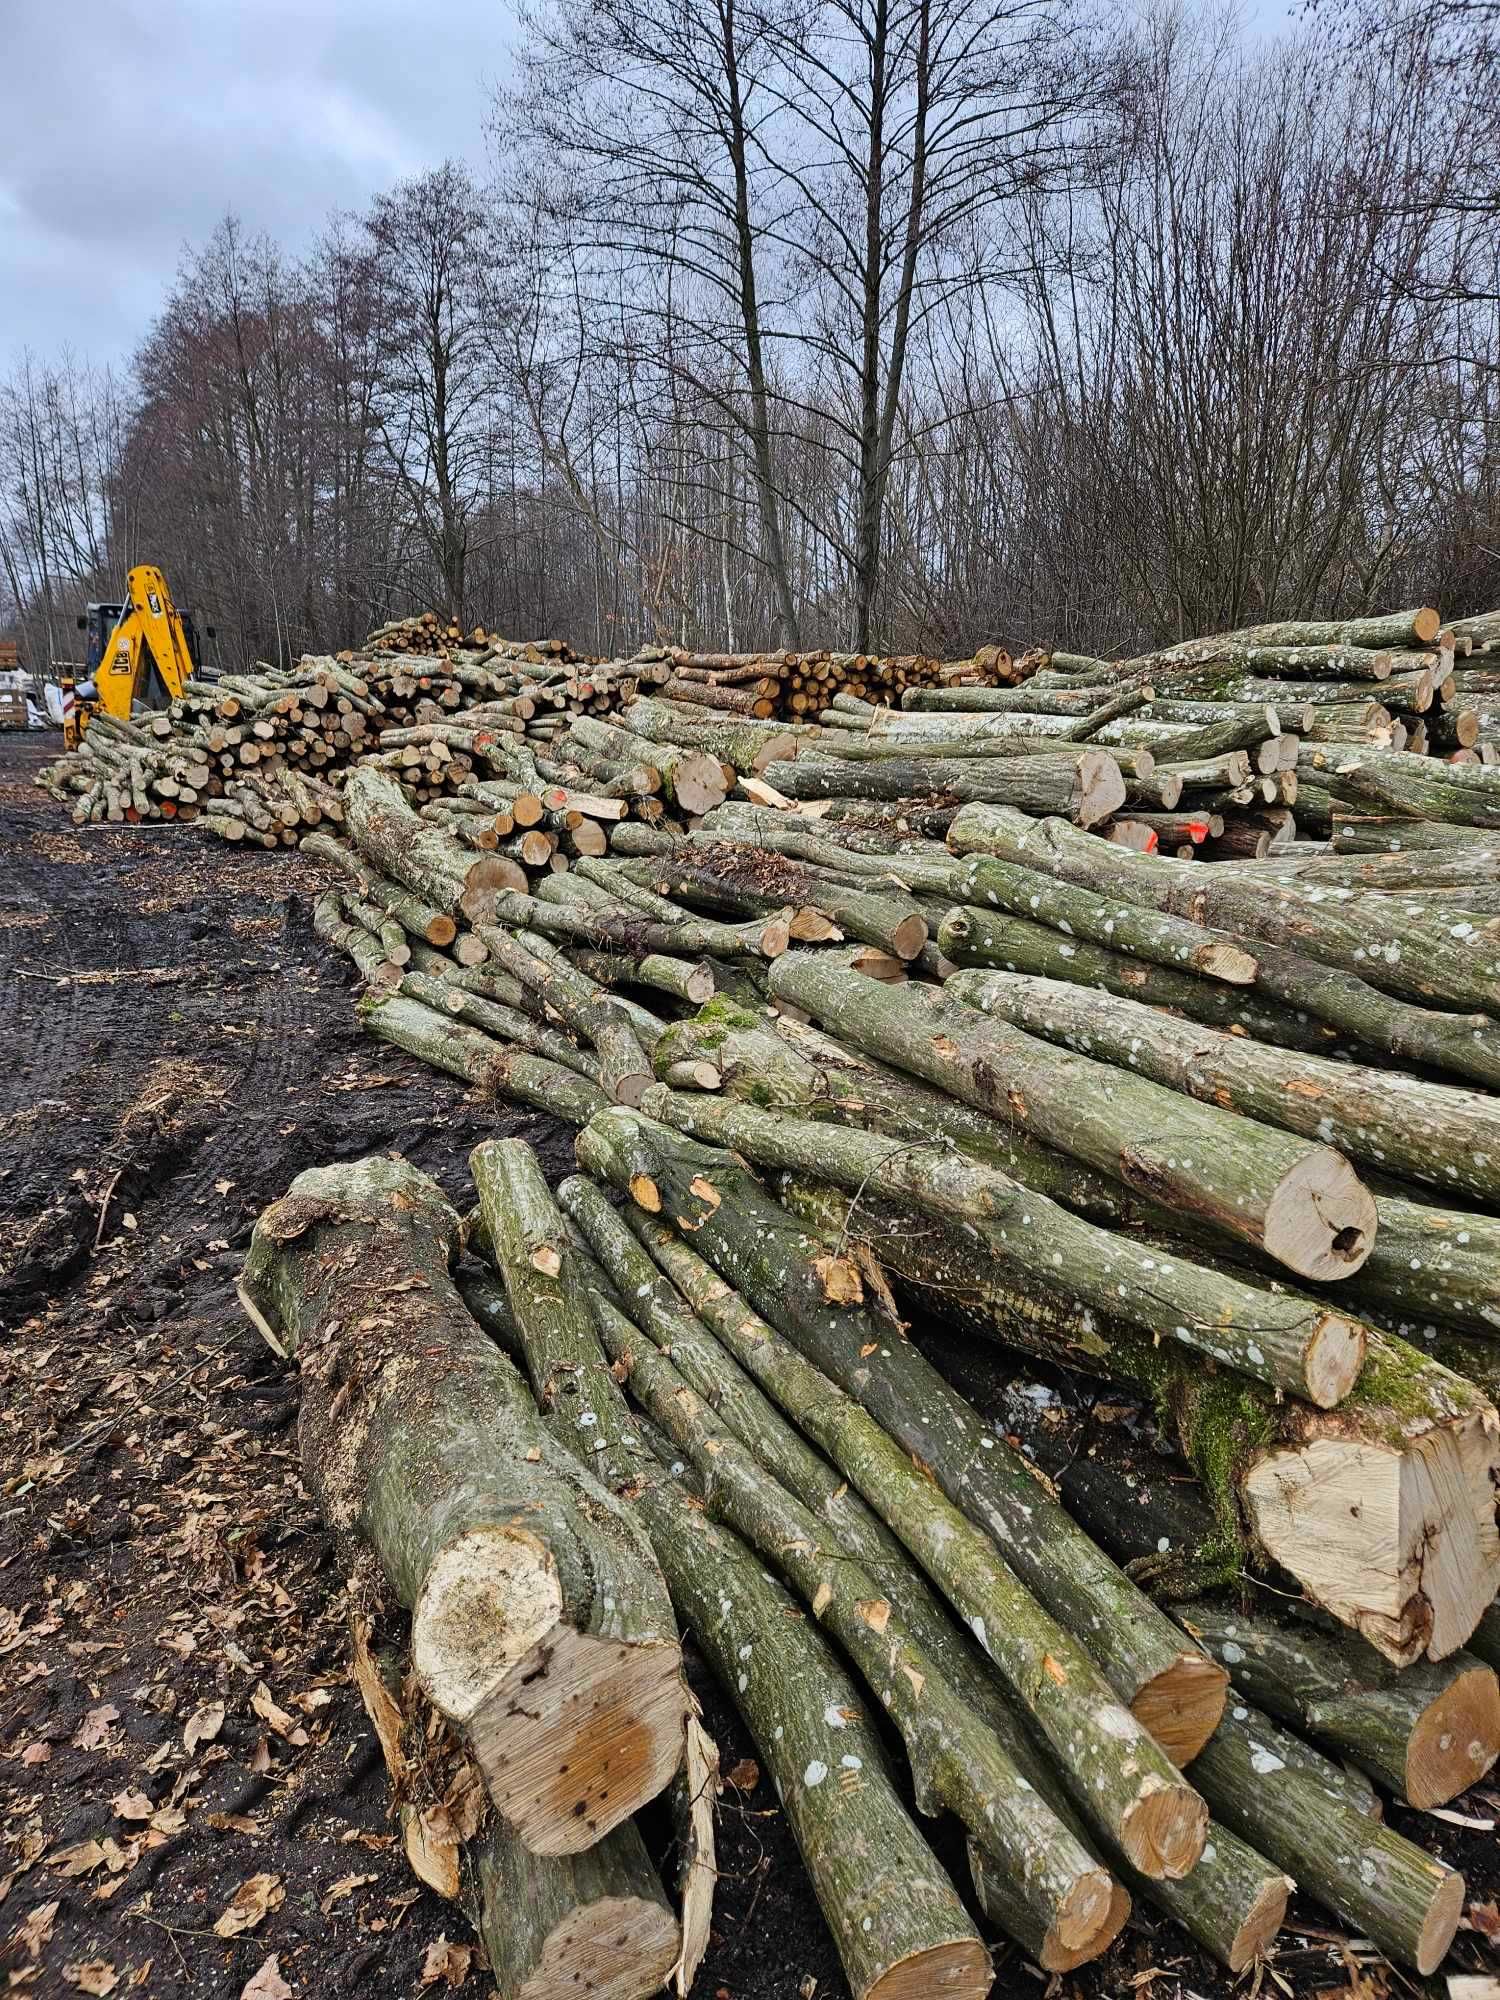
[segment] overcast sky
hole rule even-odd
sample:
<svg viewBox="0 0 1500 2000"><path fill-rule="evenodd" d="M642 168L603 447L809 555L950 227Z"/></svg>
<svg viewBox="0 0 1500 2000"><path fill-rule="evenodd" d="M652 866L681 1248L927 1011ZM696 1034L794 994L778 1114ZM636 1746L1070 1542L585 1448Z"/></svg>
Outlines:
<svg viewBox="0 0 1500 2000"><path fill-rule="evenodd" d="M187 243L200 243L229 209L300 251L335 206L356 206L397 178L454 154L483 165L482 124L491 84L507 73L513 28L506 0L238 0L0 0L0 370L26 345L50 354L66 343L97 361L122 361L147 329Z"/></svg>

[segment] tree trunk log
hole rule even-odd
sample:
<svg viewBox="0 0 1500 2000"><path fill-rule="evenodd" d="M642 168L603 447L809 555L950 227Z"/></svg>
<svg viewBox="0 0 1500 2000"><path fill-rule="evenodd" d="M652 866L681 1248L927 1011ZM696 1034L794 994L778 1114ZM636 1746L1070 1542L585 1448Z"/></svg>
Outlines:
<svg viewBox="0 0 1500 2000"><path fill-rule="evenodd" d="M1500 1470L1500 1420L1486 1396L1464 1379L1396 1338L1371 1332L1367 1363L1354 1393L1334 1412L1283 1402L1246 1377L1209 1373L1124 1323L1070 1299L1065 1276L1051 1292L1035 1278L1019 1284L988 1242L988 1224L910 1229L909 1210L864 1202L855 1217L846 1198L801 1183L788 1196L801 1214L815 1209L819 1227L867 1244L870 1254L941 1315L1021 1350L1129 1385L1155 1402L1211 1494L1221 1528L1246 1546L1245 1561L1273 1560L1296 1576L1309 1596L1400 1666L1423 1656L1440 1660L1464 1645L1500 1583L1500 1541L1492 1493Z"/></svg>
<svg viewBox="0 0 1500 2000"><path fill-rule="evenodd" d="M1120 1067L1188 1096L1333 1146L1347 1157L1373 1170L1420 1181L1489 1206L1500 1200L1500 1102L1479 1092L1366 1066L1267 1048L1244 1037L1176 1020L1136 999L1122 999L1056 979L1036 979L1007 972L958 972L945 985L945 995L1024 1031Z"/></svg>
<svg viewBox="0 0 1500 2000"><path fill-rule="evenodd" d="M1375 1231L1375 1201L1342 1156L1208 1106L1189 1112L1183 1099L1107 1065L1051 1049L1035 1038L989 1021L975 1031L971 1011L943 998L912 998L905 990L852 980L836 961L823 954L812 960L796 954L772 969L771 992L837 1028L842 1038L999 1117L1025 1121L1030 1132L1132 1187L1252 1244L1303 1276L1333 1280L1356 1271L1368 1255ZM1098 842L1102 852L1122 852Z"/></svg>
<svg viewBox="0 0 1500 2000"><path fill-rule="evenodd" d="M1297 1742L1267 1718L1237 1704L1192 1765L1218 1817L1295 1878L1300 1888L1358 1927L1388 1955L1426 1975L1434 1971L1448 1952L1463 1908L1464 1878L1379 1822L1355 1812L1296 1765Z"/></svg>
<svg viewBox="0 0 1500 2000"><path fill-rule="evenodd" d="M258 1220L241 1287L263 1333L298 1361L303 1382L302 1465L327 1519L346 1542L370 1547L397 1598L411 1609L413 1661L427 1697L462 1730L499 1814L528 1846L543 1854L573 1854L619 1825L665 1784L680 1754L682 1703L677 1635L642 1584L643 1568L623 1509L546 1436L521 1377L477 1330L448 1274L459 1221L434 1184L405 1164L381 1159L306 1172Z"/></svg>
<svg viewBox="0 0 1500 2000"><path fill-rule="evenodd" d="M1291 1624L1199 1601L1180 1604L1175 1612L1187 1631L1228 1668L1236 1693L1348 1759L1415 1808L1440 1806L1484 1777L1500 1754L1500 1684L1490 1667L1462 1652L1439 1663L1419 1662L1398 1671L1352 1634L1325 1634L1303 1622Z"/></svg>
<svg viewBox="0 0 1500 2000"><path fill-rule="evenodd" d="M662 1206L759 1306L793 1329L800 1355L710 1274L675 1259L669 1272L697 1311L749 1372L843 1468L965 1616L988 1653L1006 1671L997 1648L1019 1675L1022 1704L1068 1702L1062 1684L1036 1685L1039 1659L1023 1641L1023 1629L985 1634L1017 1589L1013 1576L923 1481L911 1488L909 1463L899 1450L891 1460L880 1427L928 1466L948 1498L1002 1548L1032 1591L1063 1625L1096 1647L1115 1690L1175 1756L1187 1757L1212 1727L1225 1682L1051 1501L1016 1453L989 1432L914 1349L897 1340L863 1308L833 1306L828 1296L848 1275L726 1156L635 1121L600 1118L579 1137L580 1158L629 1192L650 1213ZM842 1423L872 1456L876 1484L857 1477L836 1448ZM1098 1687L1096 1676L1079 1664L1074 1688ZM987 1603L975 1577L994 1583L999 1600ZM824 1367L847 1393L837 1397L817 1371ZM1024 1622L1036 1634L1035 1605Z"/></svg>
<svg viewBox="0 0 1500 2000"><path fill-rule="evenodd" d="M983 1221L992 1252L1008 1259L1019 1283L1027 1272L1060 1271L1067 1289L1082 1301L1264 1383L1325 1408L1342 1403L1357 1379L1365 1354L1365 1332L1359 1323L1301 1299L1285 1299L1171 1255L1142 1259L1138 1244L1081 1220L1034 1191L958 1153L900 1144L871 1133L830 1128L740 1103L661 1090L646 1094L641 1109L694 1139L727 1147L764 1167L827 1180L859 1196L892 1197L956 1223Z"/></svg>

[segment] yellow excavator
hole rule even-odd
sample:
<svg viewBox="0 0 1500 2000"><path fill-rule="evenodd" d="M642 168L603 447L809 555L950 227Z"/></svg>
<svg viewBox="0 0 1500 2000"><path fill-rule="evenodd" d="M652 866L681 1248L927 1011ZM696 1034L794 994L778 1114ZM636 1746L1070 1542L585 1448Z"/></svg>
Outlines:
<svg viewBox="0 0 1500 2000"><path fill-rule="evenodd" d="M87 635L84 680L77 682L65 676L61 680L65 748L76 748L94 714L102 712L127 721L136 706L159 710L182 695L187 680L199 667L201 654L192 614L177 610L161 569L147 563L128 570L125 603L89 603L76 622ZM212 626L205 628L207 637L214 638Z"/></svg>

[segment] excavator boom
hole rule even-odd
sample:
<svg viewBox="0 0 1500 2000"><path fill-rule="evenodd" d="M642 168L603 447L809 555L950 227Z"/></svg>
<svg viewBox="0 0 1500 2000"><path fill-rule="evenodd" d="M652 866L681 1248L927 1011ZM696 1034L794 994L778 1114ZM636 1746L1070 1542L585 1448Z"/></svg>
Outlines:
<svg viewBox="0 0 1500 2000"><path fill-rule="evenodd" d="M93 626L99 648L96 660L90 647L94 686L90 692L86 684L65 711L65 740L71 748L80 738L92 713L102 712L127 721L138 702L154 709L180 697L196 666L187 618L176 609L161 569L145 563L128 571L126 600L106 638L101 628L103 615L115 607L91 606L87 617L80 616L80 626Z"/></svg>

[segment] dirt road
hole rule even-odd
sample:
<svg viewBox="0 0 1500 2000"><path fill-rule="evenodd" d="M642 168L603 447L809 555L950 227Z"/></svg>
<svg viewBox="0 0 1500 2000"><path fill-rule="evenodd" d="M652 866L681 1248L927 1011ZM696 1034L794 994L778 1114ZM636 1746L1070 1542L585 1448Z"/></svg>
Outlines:
<svg viewBox="0 0 1500 2000"><path fill-rule="evenodd" d="M313 938L309 906L322 880L296 853L245 853L173 827L75 829L30 779L56 742L0 735L0 1590L0 1972L17 1992L236 2000L269 1959L298 2000L434 1994L488 1992L463 1916L417 1887L392 1837L378 1749L346 1674L341 1582L330 1544L297 1478L295 1379L264 1350L236 1306L233 1283L254 1217L306 1165L395 1149L460 1195L470 1147L497 1132L526 1136L555 1175L571 1165L571 1133L541 1117L476 1102L461 1086L359 1034L346 971ZM700 1669L694 1678L727 1770L714 1941L693 2000L841 2000L845 1986L786 1828L747 1739ZM1053 1992L1218 2000L1231 1983L1147 1909L1108 1958ZM1385 1993L1317 1911L1303 1909L1307 1929L1283 1935L1276 1967L1286 1993ZM1477 1893L1494 1897L1494 1841L1402 1814L1401 1827L1472 1867ZM996 1995L1043 1993L1039 1977L1000 1947ZM237 1891L245 1883L255 1922L234 1936L215 1931ZM1468 1935L1450 1969L1483 1965L1482 1940ZM939 1827L937 1845L964 1880L961 1845ZM668 1866L671 1834L660 1818L647 1831Z"/></svg>

